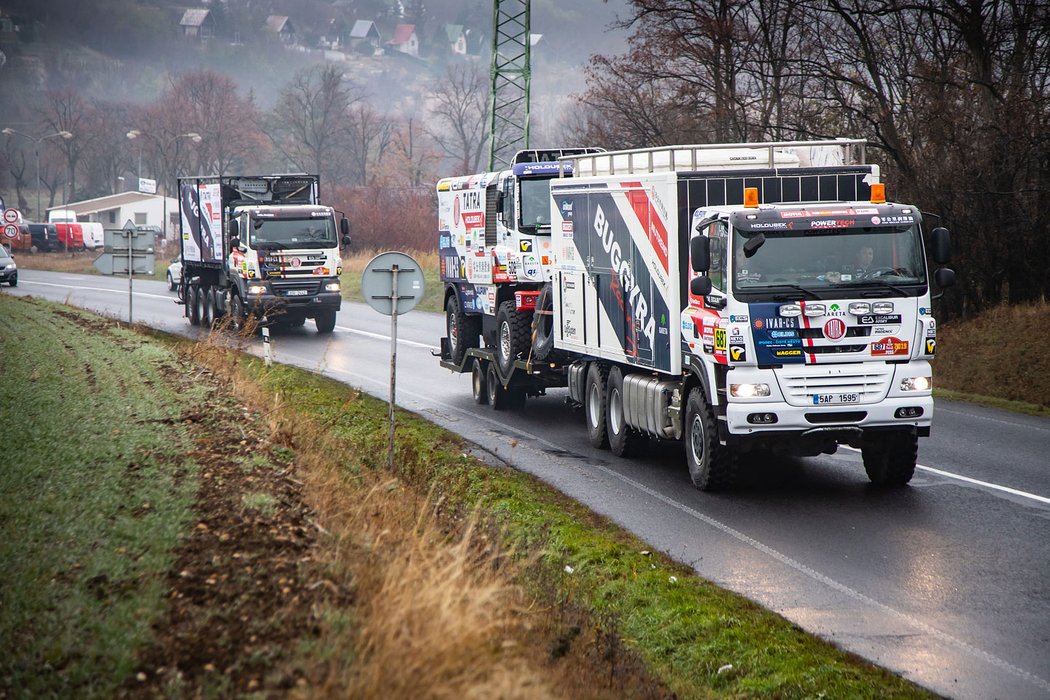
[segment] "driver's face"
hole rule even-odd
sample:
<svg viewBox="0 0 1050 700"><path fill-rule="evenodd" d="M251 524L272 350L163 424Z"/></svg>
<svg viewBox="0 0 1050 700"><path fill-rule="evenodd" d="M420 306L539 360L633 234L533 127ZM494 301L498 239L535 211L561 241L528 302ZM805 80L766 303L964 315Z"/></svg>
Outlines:
<svg viewBox="0 0 1050 700"><path fill-rule="evenodd" d="M857 253L857 260L858 264L864 267L868 266L873 261L873 249L869 247L863 247Z"/></svg>

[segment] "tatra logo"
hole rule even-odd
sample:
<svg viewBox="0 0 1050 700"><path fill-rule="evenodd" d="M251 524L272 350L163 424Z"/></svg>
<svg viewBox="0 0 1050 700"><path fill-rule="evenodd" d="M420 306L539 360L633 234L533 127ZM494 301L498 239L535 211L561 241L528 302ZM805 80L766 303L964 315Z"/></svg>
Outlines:
<svg viewBox="0 0 1050 700"><path fill-rule="evenodd" d="M655 338L655 321L651 317L647 302L635 281L628 262L623 259L621 247L615 239L609 223L600 205L596 209L593 229L600 240L604 249L610 258L610 266L620 277L623 288L628 291L628 301L634 308L634 316L652 346Z"/></svg>
<svg viewBox="0 0 1050 700"><path fill-rule="evenodd" d="M846 324L840 319L834 318L826 322L823 331L826 338L833 341L840 340L846 334Z"/></svg>

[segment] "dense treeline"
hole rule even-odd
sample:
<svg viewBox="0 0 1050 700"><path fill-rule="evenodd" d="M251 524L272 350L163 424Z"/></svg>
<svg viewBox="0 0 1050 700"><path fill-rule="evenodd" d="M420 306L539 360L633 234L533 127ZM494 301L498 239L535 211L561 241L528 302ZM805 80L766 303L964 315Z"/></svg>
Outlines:
<svg viewBox="0 0 1050 700"><path fill-rule="evenodd" d="M1050 184L1050 3L1030 0L633 0L631 49L626 55L594 57L574 127L579 141L609 147L844 136L869 138L869 159L882 163L891 198L913 202L952 230L959 283L945 298L946 313L965 314L1000 303L1044 299L1050 283L1050 218L1045 202Z"/></svg>

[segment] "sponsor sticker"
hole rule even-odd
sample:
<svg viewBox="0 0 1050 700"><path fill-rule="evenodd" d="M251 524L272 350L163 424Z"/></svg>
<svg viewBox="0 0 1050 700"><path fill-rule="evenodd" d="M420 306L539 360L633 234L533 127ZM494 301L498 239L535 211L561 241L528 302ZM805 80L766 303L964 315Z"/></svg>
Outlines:
<svg viewBox="0 0 1050 700"><path fill-rule="evenodd" d="M891 336L873 342L871 346L871 356L889 356L908 355L909 342L895 337Z"/></svg>
<svg viewBox="0 0 1050 700"><path fill-rule="evenodd" d="M744 314L744 315L730 315L730 321L736 323L746 323L749 319L748 315Z"/></svg>
<svg viewBox="0 0 1050 700"><path fill-rule="evenodd" d="M744 346L740 345L731 345L729 349L729 354L733 362L746 362L746 350Z"/></svg>
<svg viewBox="0 0 1050 700"><path fill-rule="evenodd" d="M863 315L858 318L858 323L862 325L901 325L901 314L885 315L869 315Z"/></svg>
<svg viewBox="0 0 1050 700"><path fill-rule="evenodd" d="M525 253L530 253L533 249L533 241L530 239L523 239L519 241L519 246L520 252Z"/></svg>
<svg viewBox="0 0 1050 700"><path fill-rule="evenodd" d="M936 344L936 340L932 338L927 338L925 341L925 352L927 355L931 355L935 354Z"/></svg>
<svg viewBox="0 0 1050 700"><path fill-rule="evenodd" d="M726 330L722 328L716 328L714 331L714 344L715 350L725 352L727 345L727 341Z"/></svg>
<svg viewBox="0 0 1050 700"><path fill-rule="evenodd" d="M772 353L777 357L798 357L802 355L802 351L799 349L777 349Z"/></svg>

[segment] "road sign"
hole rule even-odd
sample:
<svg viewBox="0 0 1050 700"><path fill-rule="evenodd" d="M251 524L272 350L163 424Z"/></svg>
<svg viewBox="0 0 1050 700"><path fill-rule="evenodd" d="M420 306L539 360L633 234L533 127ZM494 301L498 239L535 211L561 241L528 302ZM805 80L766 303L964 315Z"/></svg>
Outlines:
<svg viewBox="0 0 1050 700"><path fill-rule="evenodd" d="M3 229L5 237L11 238L15 238L18 234L18 227L13 224L7 224Z"/></svg>
<svg viewBox="0 0 1050 700"><path fill-rule="evenodd" d="M126 250L118 253L108 252L101 253L94 261L93 265L101 274L112 275L128 275L128 255ZM153 275L155 270L155 257L153 253L132 253L132 274Z"/></svg>
<svg viewBox="0 0 1050 700"><path fill-rule="evenodd" d="M393 298L397 297L396 314L403 314L413 309L419 303L424 291L424 278L420 265L411 257L401 252L389 251L378 255L369 262L362 275L362 294L369 305L378 312L388 316L394 313ZM396 279L396 289L392 286Z"/></svg>
<svg viewBox="0 0 1050 700"><path fill-rule="evenodd" d="M11 224L17 223L21 217L21 213L16 209L11 208L4 210L3 214L3 218L6 223Z"/></svg>

